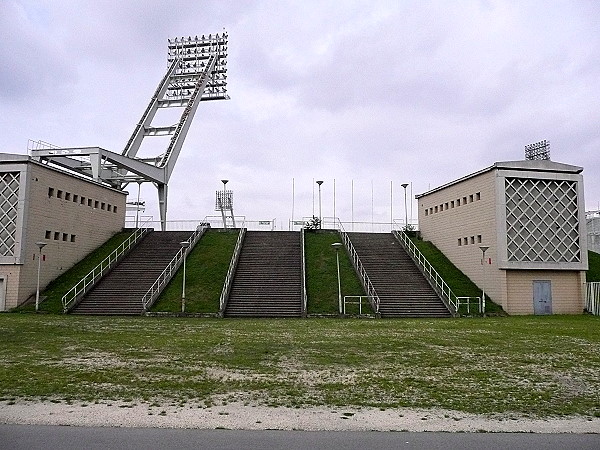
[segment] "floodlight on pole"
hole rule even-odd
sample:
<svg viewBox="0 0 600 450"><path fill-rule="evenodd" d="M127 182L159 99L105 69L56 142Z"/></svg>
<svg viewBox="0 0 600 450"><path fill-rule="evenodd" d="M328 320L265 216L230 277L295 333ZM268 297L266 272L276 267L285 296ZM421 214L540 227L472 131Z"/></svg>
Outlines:
<svg viewBox="0 0 600 450"><path fill-rule="evenodd" d="M341 285L340 271L339 258L339 250L343 245L342 243L336 242L338 243L333 243L332 246L336 251L336 262L337 268L338 290L338 299L339 313L341 316L342 312L342 306Z"/></svg>
<svg viewBox="0 0 600 450"><path fill-rule="evenodd" d="M485 256L486 251L489 249L489 246L483 246L483 245L479 247L482 252L482 269L483 273L482 288L482 313L485 313L485 273L485 267L486 263Z"/></svg>
<svg viewBox="0 0 600 450"><path fill-rule="evenodd" d="M319 228L322 228L322 213L321 204L322 206L321 199L321 186L323 183L322 179L315 182L319 186L318 190L319 210Z"/></svg>
<svg viewBox="0 0 600 450"><path fill-rule="evenodd" d="M181 241L180 244L182 248L183 254L183 271L182 294L182 303L181 301L182 307L181 312L184 313L185 311L185 298L186 276L186 260L188 248L190 247L190 242L188 241Z"/></svg>
<svg viewBox="0 0 600 450"><path fill-rule="evenodd" d="M39 249L38 261L37 276L36 294L35 309L36 313L39 309L40 287L40 276L41 268L42 250L47 244L48 243L44 242L39 241L41 242L36 242L35 244Z"/></svg>
<svg viewBox="0 0 600 450"><path fill-rule="evenodd" d="M404 189L404 199L405 219L405 231L409 230L408 229L408 222L407 203L407 189L408 183L402 183L401 185Z"/></svg>

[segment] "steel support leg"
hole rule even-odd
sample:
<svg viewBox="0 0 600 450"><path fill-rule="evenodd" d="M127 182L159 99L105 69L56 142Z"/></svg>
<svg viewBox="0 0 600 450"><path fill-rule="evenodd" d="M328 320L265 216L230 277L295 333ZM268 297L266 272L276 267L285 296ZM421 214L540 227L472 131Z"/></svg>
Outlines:
<svg viewBox="0 0 600 450"><path fill-rule="evenodd" d="M166 232L166 226L167 204L167 200L168 188L167 184L157 184L159 204L159 208L161 225L161 230Z"/></svg>

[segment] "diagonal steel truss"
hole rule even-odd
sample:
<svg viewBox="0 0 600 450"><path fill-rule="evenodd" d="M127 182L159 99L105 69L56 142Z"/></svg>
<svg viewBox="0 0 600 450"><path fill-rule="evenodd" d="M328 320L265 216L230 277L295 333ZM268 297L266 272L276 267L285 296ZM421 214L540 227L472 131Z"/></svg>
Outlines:
<svg viewBox="0 0 600 450"><path fill-rule="evenodd" d="M201 101L228 99L227 90L227 57L228 35L225 33L198 37L168 39L168 68L121 154L98 147L60 148L47 145L41 145L29 149L34 158L106 184L118 189L123 189L130 183L152 182L158 189L160 217L163 230L166 225L168 182L172 173L198 106ZM171 136L165 151L159 155L148 157L138 157L138 152L145 138L154 136ZM163 108L179 108L183 109L178 123L165 125L154 124L157 112Z"/></svg>

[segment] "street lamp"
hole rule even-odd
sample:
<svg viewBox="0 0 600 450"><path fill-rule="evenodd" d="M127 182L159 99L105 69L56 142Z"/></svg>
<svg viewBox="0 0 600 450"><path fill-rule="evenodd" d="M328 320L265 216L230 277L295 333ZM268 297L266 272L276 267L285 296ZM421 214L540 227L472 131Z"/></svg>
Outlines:
<svg viewBox="0 0 600 450"><path fill-rule="evenodd" d="M319 222L320 220L319 228L322 228L322 218L321 199L321 186L323 183L322 179L315 182L318 184L319 188L318 192L319 200Z"/></svg>
<svg viewBox="0 0 600 450"><path fill-rule="evenodd" d="M486 263L485 258L485 254L486 252L489 248L489 246L481 246L479 247L482 252L482 270L483 274L482 287L482 313L485 314L485 289L484 285L485 283L485 265Z"/></svg>
<svg viewBox="0 0 600 450"><path fill-rule="evenodd" d="M35 306L36 313L39 309L40 286L40 278L41 266L42 250L47 244L48 243L44 242L39 241L41 242L36 242L35 245L38 246L39 250L38 260L37 277L36 297Z"/></svg>
<svg viewBox="0 0 600 450"><path fill-rule="evenodd" d="M339 250L342 246L344 244L337 242L339 243L333 243L332 246L336 251L337 274L338 284L338 302L340 316L342 313L342 306L341 285L340 273L339 256Z"/></svg>
<svg viewBox="0 0 600 450"><path fill-rule="evenodd" d="M222 212L223 226L225 232L227 229L225 212L224 212L226 205L226 199L225 201L226 193L226 184L227 184L229 180L225 179L220 180L223 184L223 193L220 202L221 214Z"/></svg>
<svg viewBox="0 0 600 450"><path fill-rule="evenodd" d="M404 188L404 196L405 216L405 231L408 231L408 224L407 205L407 193L406 188L407 190L408 183L404 183L400 185Z"/></svg>
<svg viewBox="0 0 600 450"><path fill-rule="evenodd" d="M180 242L183 252L183 272L182 295L182 311L180 312L184 313L185 311L185 297L186 275L186 264L187 250L190 246L190 242L188 241L182 241L184 242Z"/></svg>

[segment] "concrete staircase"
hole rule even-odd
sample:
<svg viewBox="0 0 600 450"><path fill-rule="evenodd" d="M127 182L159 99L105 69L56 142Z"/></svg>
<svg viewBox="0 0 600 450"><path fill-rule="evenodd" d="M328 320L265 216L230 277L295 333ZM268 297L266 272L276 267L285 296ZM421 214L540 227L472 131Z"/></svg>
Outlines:
<svg viewBox="0 0 600 450"><path fill-rule="evenodd" d="M382 317L452 317L445 305L430 285L401 245L391 233L347 233L380 299L380 312Z"/></svg>
<svg viewBox="0 0 600 450"><path fill-rule="evenodd" d="M115 267L97 283L71 312L75 314L98 315L139 315L143 313L142 298L168 264L181 248L180 242L187 240L192 232L160 232L154 231L147 234L129 254Z"/></svg>
<svg viewBox="0 0 600 450"><path fill-rule="evenodd" d="M245 236L224 315L228 317L300 317L302 313L301 236L299 232L270 232L248 231Z"/></svg>

